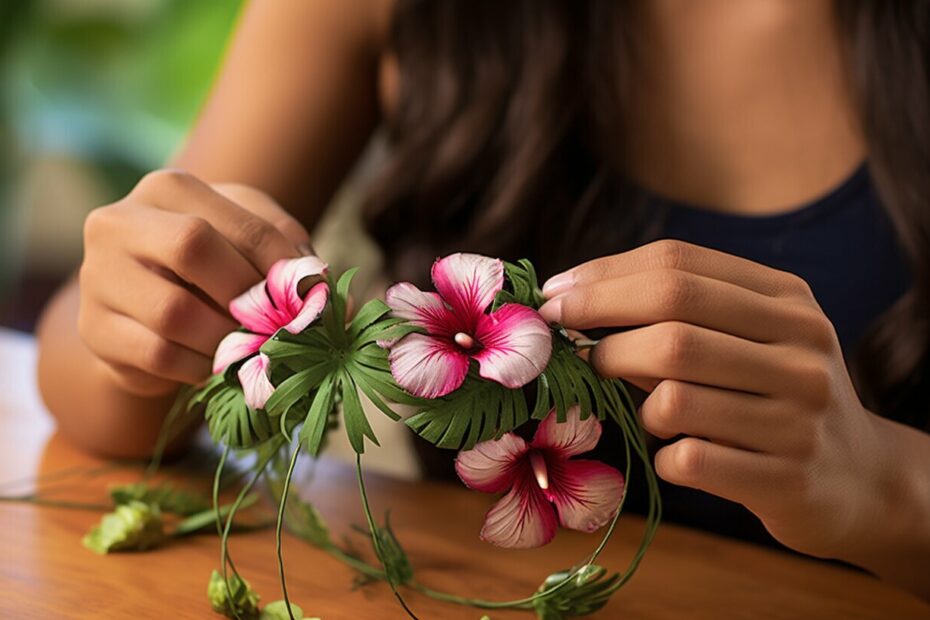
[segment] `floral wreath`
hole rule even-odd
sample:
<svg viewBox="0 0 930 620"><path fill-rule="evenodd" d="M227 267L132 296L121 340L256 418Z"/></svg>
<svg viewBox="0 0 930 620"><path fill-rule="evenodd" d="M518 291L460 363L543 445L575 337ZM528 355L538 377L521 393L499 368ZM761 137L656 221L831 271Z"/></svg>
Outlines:
<svg viewBox="0 0 930 620"><path fill-rule="evenodd" d="M402 595L409 588L439 600L484 609L525 609L546 620L583 616L597 611L633 575L656 531L661 511L656 481L629 394L621 380L601 378L577 352L592 342L572 339L559 325L550 325L536 312L544 301L530 261L511 263L479 255L458 253L437 260L430 271L436 292L425 292L406 282L393 285L382 300L368 301L349 321L347 311L349 286L357 269L349 269L336 280L322 261L314 256L278 261L262 281L231 302L228 310L243 327L227 335L217 347L211 379L182 393L165 423L150 470L154 470L179 416L202 411L214 444L223 447L213 483L212 507L194 510L183 492L139 483L111 491L118 507L84 538L85 545L99 552L140 549L157 544L163 535L161 511L187 515L175 534L214 524L221 539L220 567L209 580L208 596L214 610L234 619L301 620L303 611L289 599L282 553L282 528L348 564L367 581L386 581L407 615L417 617ZM361 462L368 443L380 446L362 404L363 399L439 448L458 450L454 468L465 485L475 491L503 495L489 510L479 536L488 543L505 548L534 548L551 542L559 526L590 533L607 528L594 550L572 567L547 577L537 591L521 599L500 601L466 598L432 589L420 583L386 515L382 526L372 517ZM331 539L321 516L310 503L289 493L296 464L303 452L315 458L341 426L355 452L361 504L379 565L371 565ZM262 477L278 505L275 531L282 599L259 609L259 597L237 571L227 546L237 511L255 499L251 491ZM626 482L633 458L641 460L649 494L647 523L640 547L623 573L611 573L595 563L613 532L626 498ZM625 473L595 460L576 458L597 446L605 420L619 426L625 449ZM220 481L231 452L254 456L248 479L231 505L218 505ZM531 421L540 421L529 442L515 432ZM414 408L404 421L395 404Z"/></svg>

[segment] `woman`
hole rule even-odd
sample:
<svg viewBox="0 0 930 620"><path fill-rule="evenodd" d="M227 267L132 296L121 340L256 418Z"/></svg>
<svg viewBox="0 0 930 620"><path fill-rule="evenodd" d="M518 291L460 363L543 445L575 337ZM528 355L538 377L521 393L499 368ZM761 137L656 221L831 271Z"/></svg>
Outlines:
<svg viewBox="0 0 930 620"><path fill-rule="evenodd" d="M671 516L746 535L759 523L778 541L802 553L849 562L930 598L930 407L928 370L930 265L930 5L920 2L749 0L645 0L637 2L437 2L256 0L247 8L212 96L173 169L153 172L123 200L95 211L87 220L81 276L62 290L45 312L40 331L42 392L63 433L90 449L117 456L145 453L179 385L206 377L215 345L234 325L224 310L229 300L252 284L278 259L309 251L307 231L377 125L385 124L391 149L380 180L370 189L369 227L385 249L395 277L420 279L433 256L456 249L535 260L549 276L543 315L570 328L603 333L591 359L602 375L622 377L648 392L640 410L645 429L667 441L654 456Z"/></svg>

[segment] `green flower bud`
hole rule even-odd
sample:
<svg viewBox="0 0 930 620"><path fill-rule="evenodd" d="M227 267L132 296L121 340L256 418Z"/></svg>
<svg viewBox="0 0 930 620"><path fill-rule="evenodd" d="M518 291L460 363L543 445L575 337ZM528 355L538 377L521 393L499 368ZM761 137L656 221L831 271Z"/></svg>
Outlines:
<svg viewBox="0 0 930 620"><path fill-rule="evenodd" d="M125 504L117 506L114 511L103 516L99 524L92 529L82 540L83 546L102 555L112 551L140 551L158 546L164 541L165 535L160 511L157 505L132 500Z"/></svg>
<svg viewBox="0 0 930 620"><path fill-rule="evenodd" d="M263 608L259 620L290 620L285 601L279 600L270 603ZM295 620L305 620L302 609L293 603L289 606ZM320 620L311 618L306 620Z"/></svg>
<svg viewBox="0 0 930 620"><path fill-rule="evenodd" d="M243 620L253 620L259 617L259 597L251 588L248 582L234 574L229 574L228 587L219 571L213 570L207 589L207 596L213 610L230 618L235 618L237 614Z"/></svg>
<svg viewBox="0 0 930 620"><path fill-rule="evenodd" d="M574 578L554 592L536 597L533 605L539 620L564 620L569 618L589 615L603 607L620 584L618 574L607 576L607 572L604 568L594 565L586 565L577 572ZM539 588L538 592L543 592L563 582L571 574L568 570L550 575Z"/></svg>

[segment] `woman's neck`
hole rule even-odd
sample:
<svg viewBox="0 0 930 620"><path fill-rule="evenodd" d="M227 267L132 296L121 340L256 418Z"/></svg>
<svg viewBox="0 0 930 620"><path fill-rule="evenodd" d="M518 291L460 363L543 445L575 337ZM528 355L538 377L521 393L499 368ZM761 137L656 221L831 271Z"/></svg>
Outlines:
<svg viewBox="0 0 930 620"><path fill-rule="evenodd" d="M728 212L756 214L779 212L810 200L840 182L865 157L865 147L845 77L841 41L835 25L832 3L824 0L646 0L637 4L634 16L634 88L629 97L626 173L636 182L664 196Z"/></svg>

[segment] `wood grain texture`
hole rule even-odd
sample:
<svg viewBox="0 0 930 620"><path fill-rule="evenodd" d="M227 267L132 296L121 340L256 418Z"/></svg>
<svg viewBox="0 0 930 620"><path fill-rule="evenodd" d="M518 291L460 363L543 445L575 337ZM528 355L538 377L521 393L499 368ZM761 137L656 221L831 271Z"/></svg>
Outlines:
<svg viewBox="0 0 930 620"><path fill-rule="evenodd" d="M650 620L672 618L715 619L930 619L929 606L860 572L664 524L638 573L594 619ZM205 594L209 573L218 565L219 541L214 535L194 536L147 553L97 556L81 547L80 538L99 517L98 513L0 502L0 619L212 618ZM411 483L370 476L370 494L376 514L391 507L394 527L412 558L419 580L434 588L487 598L516 598L530 593L548 573L568 566L596 544L593 536L561 531L553 544L537 551L501 551L479 542L476 536L491 498L453 485ZM78 466L96 467L103 463L78 451L54 433L54 426L36 396L33 376L34 346L29 338L8 333L0 333L0 495L27 492L35 488L34 478ZM291 596L309 614L328 620L404 618L384 583L353 589L353 573L339 562L297 540L288 539L285 550ZM317 464L311 479L301 482L301 493L312 499L331 523L362 523L353 470L344 464L324 459ZM239 568L266 602L280 598L272 531L235 535L231 549ZM84 481L39 482L39 487L52 498L104 501L107 484L136 480L140 470L131 464ZM642 518L625 515L602 560L610 568L623 569L637 545L643 528ZM478 619L482 612L437 602L411 592L408 601L422 619ZM184 476L205 485L208 475L204 469L189 467ZM492 619L530 618L529 613L492 613ZM364 539L342 527L336 531L352 536L360 549L368 548Z"/></svg>

